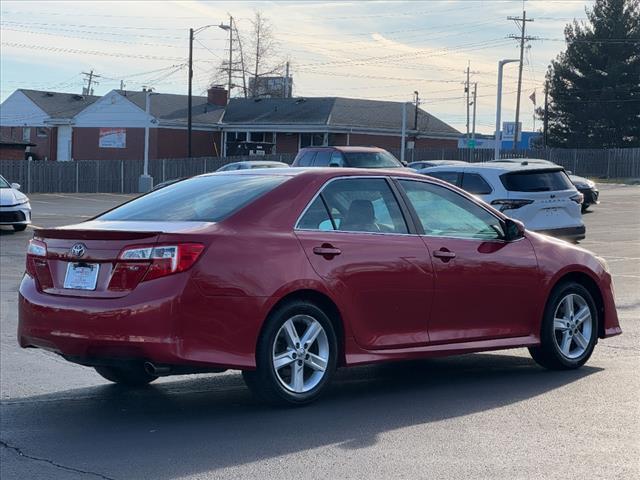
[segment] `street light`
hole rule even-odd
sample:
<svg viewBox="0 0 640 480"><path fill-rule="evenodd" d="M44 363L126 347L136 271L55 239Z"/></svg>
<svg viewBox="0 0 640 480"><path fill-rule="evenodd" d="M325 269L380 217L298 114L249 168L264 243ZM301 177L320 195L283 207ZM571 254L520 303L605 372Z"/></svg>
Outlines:
<svg viewBox="0 0 640 480"><path fill-rule="evenodd" d="M502 85L503 68L505 64L520 62L520 60L516 59L505 59L499 61L498 66L497 98L496 115L495 143L494 150L494 159L498 160L500 156L501 130L501 107Z"/></svg>
<svg viewBox="0 0 640 480"><path fill-rule="evenodd" d="M192 154L192 89L193 67L193 41L196 34L206 29L217 25L209 24L196 29L190 28L189 33L189 43L188 88L188 157L191 158Z"/></svg>
<svg viewBox="0 0 640 480"><path fill-rule="evenodd" d="M149 129L150 123L155 123L156 119L151 117L150 106L150 98L153 93L151 88L147 88L145 94L145 115L146 113L145 126L144 151L143 173L139 178L138 191L141 193L149 192L153 187L153 179L149 174L148 166L149 160L149 136L150 134Z"/></svg>

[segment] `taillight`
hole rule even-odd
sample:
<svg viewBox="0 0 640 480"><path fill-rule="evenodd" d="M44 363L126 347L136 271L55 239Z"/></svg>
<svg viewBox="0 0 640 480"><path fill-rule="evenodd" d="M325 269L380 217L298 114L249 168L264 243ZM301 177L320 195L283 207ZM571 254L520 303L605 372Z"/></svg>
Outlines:
<svg viewBox="0 0 640 480"><path fill-rule="evenodd" d="M109 290L131 290L140 282L149 280L184 271L190 268L197 260L204 249L204 245L196 243L180 243L182 244L138 247L125 248L120 254L109 284Z"/></svg>
<svg viewBox="0 0 640 480"><path fill-rule="evenodd" d="M45 243L39 240L31 239L28 244L26 262L26 270L29 275L36 280L42 289L45 289L53 287L53 281L46 257L47 255L47 248Z"/></svg>
<svg viewBox="0 0 640 480"><path fill-rule="evenodd" d="M584 200L584 196L582 193L578 193L571 196L570 199L580 205L581 204L582 204Z"/></svg>
<svg viewBox="0 0 640 480"><path fill-rule="evenodd" d="M509 210L518 209L526 205L533 203L533 200L523 199L498 199L492 201L491 205L497 206L498 209L502 212Z"/></svg>

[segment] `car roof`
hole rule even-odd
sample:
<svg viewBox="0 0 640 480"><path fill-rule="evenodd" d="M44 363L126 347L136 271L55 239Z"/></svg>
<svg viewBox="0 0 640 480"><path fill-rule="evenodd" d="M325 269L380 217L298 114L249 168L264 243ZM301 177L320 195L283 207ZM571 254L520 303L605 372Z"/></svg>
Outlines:
<svg viewBox="0 0 640 480"><path fill-rule="evenodd" d="M278 161L260 160L243 160L245 161L241 161L233 162L226 165L239 164L254 164L271 165L275 164L276 165L281 165L285 163L283 162Z"/></svg>
<svg viewBox="0 0 640 480"><path fill-rule="evenodd" d="M346 168L324 167L284 167L260 170L261 169L252 170L240 170L205 173L199 176L224 175L257 175L280 176L287 176L292 177L303 176L311 178L324 178L329 179L338 177L388 176L412 178L422 180L426 178L422 175L409 169L403 170L391 168L387 169L379 168L372 169L344 167Z"/></svg>
<svg viewBox="0 0 640 480"><path fill-rule="evenodd" d="M484 163L472 163L464 165L446 165L430 167L420 170L420 172L435 171L459 171L494 172L534 171L559 171L564 170L563 167L546 164L536 163L530 163L523 165L522 163L502 162L488 162Z"/></svg>
<svg viewBox="0 0 640 480"><path fill-rule="evenodd" d="M355 146L319 146L317 147L305 147L300 150L337 150L343 152L376 152L387 151L379 147Z"/></svg>

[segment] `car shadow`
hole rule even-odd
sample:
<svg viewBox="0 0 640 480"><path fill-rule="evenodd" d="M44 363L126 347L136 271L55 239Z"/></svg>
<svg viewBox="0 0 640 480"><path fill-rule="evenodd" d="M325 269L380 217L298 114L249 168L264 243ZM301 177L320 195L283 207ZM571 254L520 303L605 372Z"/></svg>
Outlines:
<svg viewBox="0 0 640 480"><path fill-rule="evenodd" d="M552 372L541 369L527 357L495 354L473 354L454 357L395 363L340 370L328 391L318 402L302 408L286 409L266 406L251 396L237 374L201 376L164 382L141 389L130 390L114 385L104 385L24 398L9 399L2 402L2 441L24 449L29 455L50 459L88 471L99 472L113 478L140 478L171 479L270 459L331 445L347 450L355 450L376 444L380 434L394 430L468 415L502 407L540 395L597 373L602 369L587 366L575 371Z"/></svg>

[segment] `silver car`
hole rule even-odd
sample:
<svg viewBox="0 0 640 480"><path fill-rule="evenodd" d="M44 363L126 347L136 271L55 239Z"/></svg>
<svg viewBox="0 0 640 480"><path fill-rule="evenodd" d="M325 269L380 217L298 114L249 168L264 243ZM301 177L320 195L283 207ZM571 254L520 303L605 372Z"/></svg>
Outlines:
<svg viewBox="0 0 640 480"><path fill-rule="evenodd" d="M19 191L20 185L16 183L9 183L4 177L0 176L0 225L12 225L15 231L24 231L31 222L31 208L28 197Z"/></svg>

